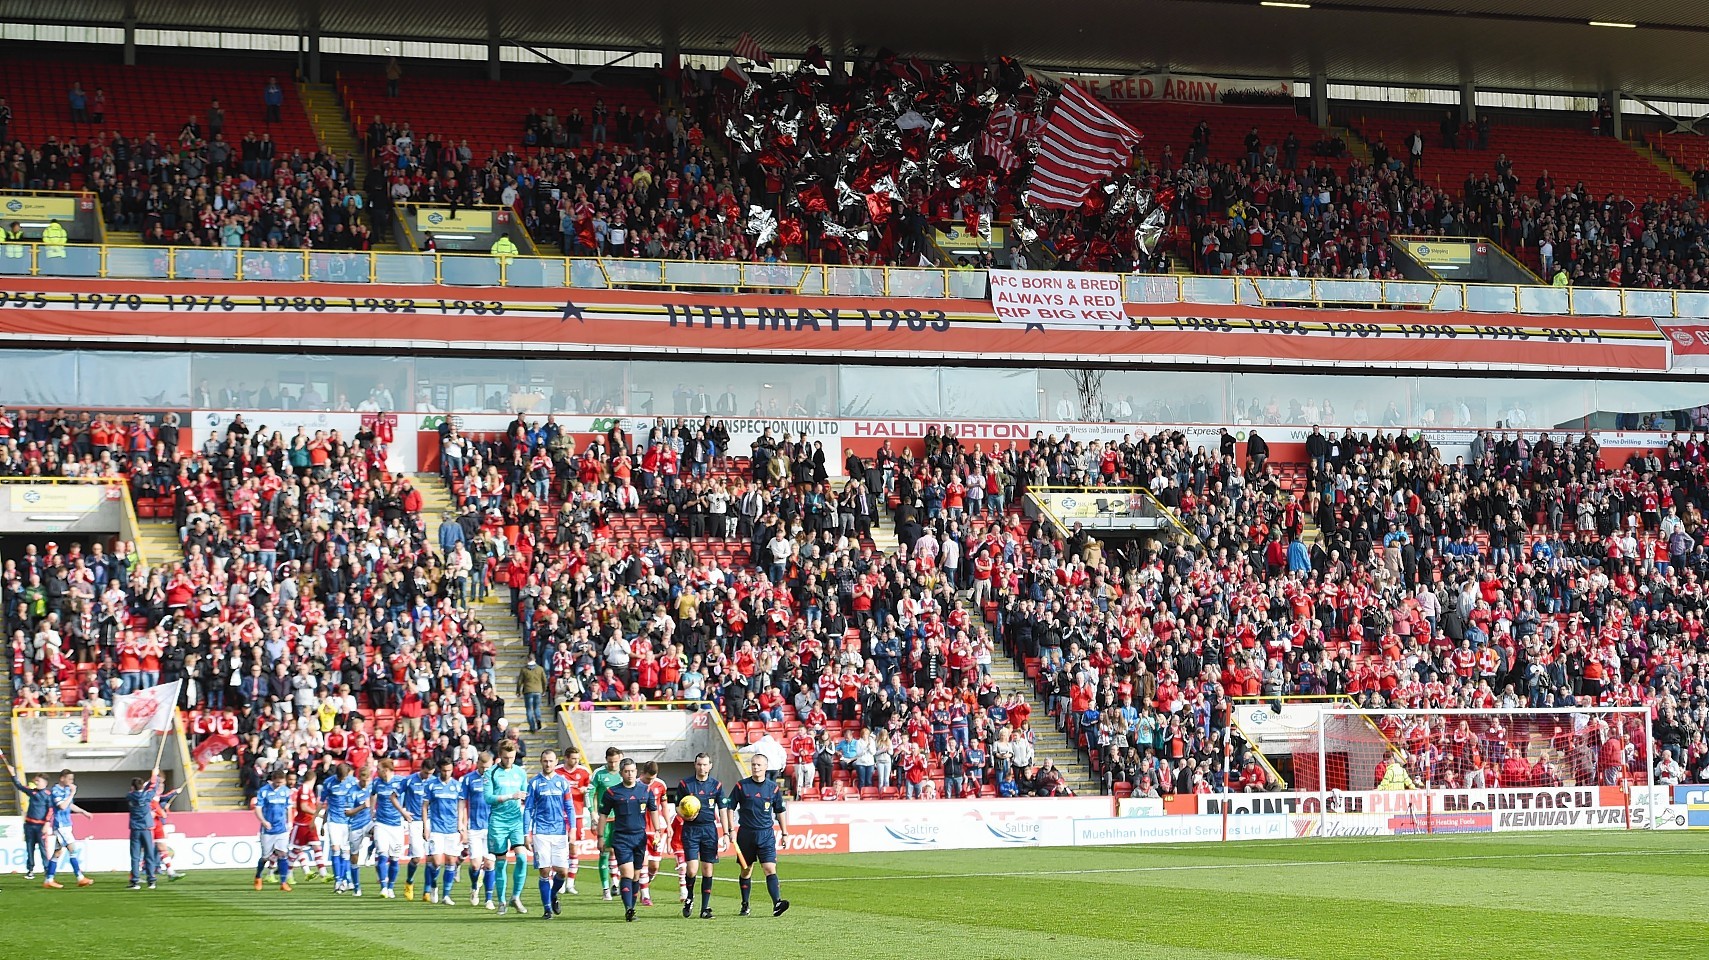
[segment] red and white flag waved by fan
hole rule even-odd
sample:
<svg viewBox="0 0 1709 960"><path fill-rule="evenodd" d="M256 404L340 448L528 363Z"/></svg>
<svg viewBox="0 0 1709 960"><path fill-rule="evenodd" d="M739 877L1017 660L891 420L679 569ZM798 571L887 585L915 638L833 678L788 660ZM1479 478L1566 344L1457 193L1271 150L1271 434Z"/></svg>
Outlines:
<svg viewBox="0 0 1709 960"><path fill-rule="evenodd" d="M132 736L146 732L164 733L173 729L175 710L182 684L181 680L146 688L131 694L115 697L113 709L113 734L119 736Z"/></svg>
<svg viewBox="0 0 1709 960"><path fill-rule="evenodd" d="M1073 84L1065 84L1038 139L1037 155L1026 195L1027 202L1043 207L1065 209L1079 209L1097 184L1115 173L1131 161L1134 149L1143 135L1109 111L1104 105Z"/></svg>

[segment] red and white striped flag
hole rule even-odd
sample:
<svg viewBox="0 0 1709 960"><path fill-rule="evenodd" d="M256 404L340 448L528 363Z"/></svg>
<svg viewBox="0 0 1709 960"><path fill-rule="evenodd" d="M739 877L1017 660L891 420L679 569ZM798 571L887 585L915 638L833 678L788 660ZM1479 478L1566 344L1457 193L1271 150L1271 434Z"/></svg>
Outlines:
<svg viewBox="0 0 1709 960"><path fill-rule="evenodd" d="M738 38L733 50L737 56L759 64L768 65L772 64L772 59L751 37L749 33L745 32Z"/></svg>
<svg viewBox="0 0 1709 960"><path fill-rule="evenodd" d="M1073 84L1065 84L1039 139L1037 154L1026 195L1027 202L1048 208L1073 209L1080 207L1098 182L1110 176L1131 160L1133 149L1142 138L1141 134Z"/></svg>
<svg viewBox="0 0 1709 960"><path fill-rule="evenodd" d="M991 159L998 167L1006 172L1011 172L1020 166L1020 161L1009 143L999 135L991 131L987 131L981 135L978 147L979 153Z"/></svg>

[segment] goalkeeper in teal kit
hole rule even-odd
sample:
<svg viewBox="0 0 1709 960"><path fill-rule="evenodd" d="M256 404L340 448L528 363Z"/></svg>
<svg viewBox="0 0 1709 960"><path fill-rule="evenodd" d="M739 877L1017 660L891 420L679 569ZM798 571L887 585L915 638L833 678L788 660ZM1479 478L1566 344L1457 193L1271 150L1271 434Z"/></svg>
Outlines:
<svg viewBox="0 0 1709 960"><path fill-rule="evenodd" d="M528 774L517 761L515 743L505 742L499 746L495 764L487 771L484 792L490 815L488 827L488 849L496 861L496 889L499 900L498 913L503 916L508 905L521 913L526 913L521 897L527 871L526 827L523 803L527 795ZM506 887L507 869L511 872L510 885ZM514 854L514 863L507 863L507 855Z"/></svg>

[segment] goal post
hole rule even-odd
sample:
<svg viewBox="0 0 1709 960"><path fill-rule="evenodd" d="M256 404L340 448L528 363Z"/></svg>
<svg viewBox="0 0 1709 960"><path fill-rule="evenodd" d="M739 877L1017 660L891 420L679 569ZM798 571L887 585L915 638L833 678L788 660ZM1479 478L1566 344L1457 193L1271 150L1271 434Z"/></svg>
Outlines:
<svg viewBox="0 0 1709 960"><path fill-rule="evenodd" d="M1525 709L1364 709L1345 702L1320 703L1315 729L1293 741L1291 790L1321 798L1316 808L1327 814L1369 814L1382 811L1402 819L1399 827L1411 832L1404 817L1419 818L1418 832L1431 832L1439 815L1503 811L1495 830L1570 825L1646 827L1653 823L1657 797L1650 787L1654 762L1650 712L1645 707L1581 707ZM1486 826L1488 819L1466 818L1467 830ZM1570 815L1554 811L1570 808L1595 812Z"/></svg>

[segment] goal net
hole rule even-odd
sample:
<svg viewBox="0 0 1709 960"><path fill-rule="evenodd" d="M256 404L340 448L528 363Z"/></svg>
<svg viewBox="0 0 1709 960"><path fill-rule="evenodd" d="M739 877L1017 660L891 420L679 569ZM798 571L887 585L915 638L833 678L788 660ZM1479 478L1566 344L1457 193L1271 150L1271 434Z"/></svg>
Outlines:
<svg viewBox="0 0 1709 960"><path fill-rule="evenodd" d="M1643 827L1653 824L1658 792L1648 787L1652 765L1649 714L1643 707L1596 707L1526 710L1366 710L1347 704L1319 705L1316 721L1291 738L1290 755L1282 758L1291 774L1290 831L1299 838L1513 830Z"/></svg>
<svg viewBox="0 0 1709 960"><path fill-rule="evenodd" d="M1293 759L1294 789L1304 792L1428 789L1442 790L1577 787L1625 787L1647 784L1651 767L1648 711L1640 707L1597 707L1521 710L1368 710L1336 705L1323 707L1315 735L1297 742Z"/></svg>

